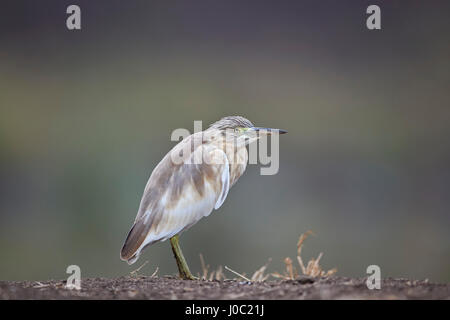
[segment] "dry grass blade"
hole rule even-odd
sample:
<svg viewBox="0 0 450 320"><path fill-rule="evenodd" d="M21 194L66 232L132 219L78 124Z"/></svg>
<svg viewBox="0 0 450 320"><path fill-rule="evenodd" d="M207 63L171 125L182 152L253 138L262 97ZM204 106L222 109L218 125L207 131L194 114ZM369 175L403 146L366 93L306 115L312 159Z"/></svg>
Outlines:
<svg viewBox="0 0 450 320"><path fill-rule="evenodd" d="M307 270L304 265L303 261L301 257L301 251L303 246L303 242L305 241L307 237L315 234L310 230L309 230L300 235L297 245L297 260L300 266L301 270L303 274L307 274Z"/></svg>
<svg viewBox="0 0 450 320"><path fill-rule="evenodd" d="M314 235L314 233L310 230L309 230L304 233L300 235L297 245L297 255L300 256L301 256L301 251L303 244L303 243L310 235Z"/></svg>
<svg viewBox="0 0 450 320"><path fill-rule="evenodd" d="M257 270L254 273L251 278L252 281L255 281L259 282L267 280L270 275L270 274L263 275L266 270L268 266L271 261L271 258L270 258L267 263Z"/></svg>
<svg viewBox="0 0 450 320"><path fill-rule="evenodd" d="M251 279L248 278L241 274L240 274L237 272L226 266L225 265L225 269L231 272L240 277L249 282L251 282Z"/></svg>
<svg viewBox="0 0 450 320"><path fill-rule="evenodd" d="M206 280L208 279L208 275L209 265L206 265L202 254L201 253L199 254L200 258L201 266L203 274L201 278L202 280Z"/></svg>
<svg viewBox="0 0 450 320"><path fill-rule="evenodd" d="M139 271L147 264L148 264L149 261L148 260L144 262L141 266L134 270L130 272L130 275L133 276L137 276Z"/></svg>
<svg viewBox="0 0 450 320"><path fill-rule="evenodd" d="M336 272L337 274L337 268L334 268L329 270L322 276L327 277L334 275Z"/></svg>
<svg viewBox="0 0 450 320"><path fill-rule="evenodd" d="M36 283L32 288L37 288L37 289L49 287L51 285L47 284L44 284L38 281Z"/></svg>
<svg viewBox="0 0 450 320"><path fill-rule="evenodd" d="M225 280L225 276L224 275L222 266L220 266L215 270L209 273L210 265L206 264L204 258L202 254L199 254L200 258L201 266L202 270L202 274L201 276L198 272L197 274L200 279L206 281L221 280Z"/></svg>
<svg viewBox="0 0 450 320"><path fill-rule="evenodd" d="M152 275L151 274L151 278L155 277L159 269L159 267L156 267L156 268Z"/></svg>
<svg viewBox="0 0 450 320"><path fill-rule="evenodd" d="M288 280L285 275L283 275L277 272L275 272L271 274L274 278L285 279L283 280Z"/></svg>
<svg viewBox="0 0 450 320"><path fill-rule="evenodd" d="M286 258L285 258L284 262L286 266L286 273L288 278L292 280L295 278L294 275L294 268L292 263L292 259L288 257Z"/></svg>
<svg viewBox="0 0 450 320"><path fill-rule="evenodd" d="M219 266L217 270L216 269L215 280L223 280L225 279L225 275L224 275L222 266Z"/></svg>

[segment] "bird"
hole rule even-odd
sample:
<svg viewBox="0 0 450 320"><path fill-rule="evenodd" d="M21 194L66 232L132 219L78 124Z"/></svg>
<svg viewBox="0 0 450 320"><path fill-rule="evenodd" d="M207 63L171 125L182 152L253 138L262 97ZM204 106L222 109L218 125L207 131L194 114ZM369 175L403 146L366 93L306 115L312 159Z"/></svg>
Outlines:
<svg viewBox="0 0 450 320"><path fill-rule="evenodd" d="M122 247L120 254L120 259L132 265L139 257L144 248L161 241L170 240L172 251L177 264L180 279L188 280L198 279L192 275L179 245L179 235L215 210L219 209L225 200L229 190L238 180L245 171L248 160L248 152L246 146L259 139L262 135L283 134L286 130L256 127L247 119L241 116L227 116L211 124L206 130L194 133L186 137L173 147L157 165L151 174L145 187L140 203L137 215Z"/></svg>

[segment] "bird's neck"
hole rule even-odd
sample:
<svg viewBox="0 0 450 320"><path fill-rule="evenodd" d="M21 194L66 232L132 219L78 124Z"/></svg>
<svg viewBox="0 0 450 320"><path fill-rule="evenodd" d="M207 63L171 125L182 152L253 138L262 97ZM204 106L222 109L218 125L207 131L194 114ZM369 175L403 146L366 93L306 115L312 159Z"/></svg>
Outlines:
<svg viewBox="0 0 450 320"><path fill-rule="evenodd" d="M230 171L230 181L232 186L244 172L246 168L248 160L248 154L247 149L245 143L240 144L235 141L223 140L222 141L218 140L218 147L222 149L226 155L229 163Z"/></svg>

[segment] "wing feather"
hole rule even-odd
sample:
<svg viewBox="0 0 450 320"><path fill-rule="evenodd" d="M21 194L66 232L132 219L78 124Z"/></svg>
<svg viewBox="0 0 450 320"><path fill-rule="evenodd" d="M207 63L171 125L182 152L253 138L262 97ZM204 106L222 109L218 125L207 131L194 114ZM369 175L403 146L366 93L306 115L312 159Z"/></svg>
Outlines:
<svg viewBox="0 0 450 320"><path fill-rule="evenodd" d="M224 159L224 166L222 170L221 177L221 190L218 198L216 203L215 204L214 209L219 209L225 200L227 196L230 186L230 168L228 159L225 153L221 150L220 151L222 152Z"/></svg>

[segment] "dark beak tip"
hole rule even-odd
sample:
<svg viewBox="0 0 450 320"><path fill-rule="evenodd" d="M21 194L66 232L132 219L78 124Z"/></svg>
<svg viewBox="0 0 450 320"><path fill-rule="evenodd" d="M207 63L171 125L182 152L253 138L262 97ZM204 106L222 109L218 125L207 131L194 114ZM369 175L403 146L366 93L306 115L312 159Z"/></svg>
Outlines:
<svg viewBox="0 0 450 320"><path fill-rule="evenodd" d="M280 129L267 128L261 127L253 127L254 130L259 131L265 131L272 132L270 131L278 132L280 134L284 134L288 133L288 131Z"/></svg>

